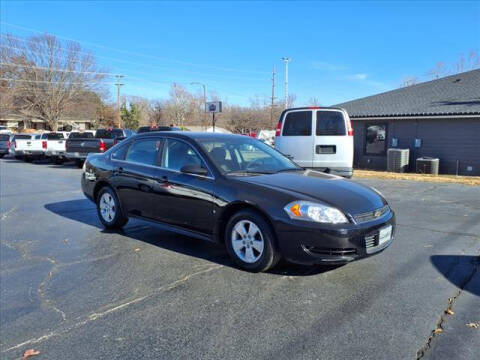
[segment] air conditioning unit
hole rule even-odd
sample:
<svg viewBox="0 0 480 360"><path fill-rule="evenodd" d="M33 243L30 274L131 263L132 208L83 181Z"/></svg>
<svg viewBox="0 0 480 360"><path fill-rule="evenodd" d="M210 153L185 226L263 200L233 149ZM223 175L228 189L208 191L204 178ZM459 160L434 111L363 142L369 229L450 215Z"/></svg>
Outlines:
<svg viewBox="0 0 480 360"><path fill-rule="evenodd" d="M439 159L437 158L425 157L421 157L416 160L416 171L417 173L430 174L438 175L439 169Z"/></svg>
<svg viewBox="0 0 480 360"><path fill-rule="evenodd" d="M390 148L387 152L387 171L392 172L402 173L408 171L409 159L409 149Z"/></svg>

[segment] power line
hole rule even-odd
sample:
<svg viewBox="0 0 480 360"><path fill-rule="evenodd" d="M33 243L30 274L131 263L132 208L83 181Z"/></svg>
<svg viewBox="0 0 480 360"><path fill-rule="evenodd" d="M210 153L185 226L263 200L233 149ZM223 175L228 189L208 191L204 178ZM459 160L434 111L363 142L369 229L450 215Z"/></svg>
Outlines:
<svg viewBox="0 0 480 360"><path fill-rule="evenodd" d="M168 61L185 65L208 68L217 70L221 71L240 72L245 72L266 74L266 72L259 71L255 70L239 69L220 67L216 66L187 62L180 60L161 57L146 54L109 47L103 45L85 41L82 41L75 39L54 34L51 34L61 39L82 43L112 51L133 55L155 59ZM2 21L0 21L3 24L15 28L21 29L27 31L38 33L44 33L44 31L40 31L35 29L25 27L9 23Z"/></svg>
<svg viewBox="0 0 480 360"><path fill-rule="evenodd" d="M5 81L27 82L32 83L46 83L55 84L59 83L78 84L84 84L88 82L92 82L96 80L87 80L83 82L76 82L60 81L56 81L36 80L28 80L22 79L4 78L0 78L0 80Z"/></svg>
<svg viewBox="0 0 480 360"><path fill-rule="evenodd" d="M100 59L107 59L105 60L120 62L128 64L135 65L138 67L149 67L153 69L160 70L173 71L199 75L199 74L203 77L214 77L222 79L233 80L239 79L244 80L251 80L257 82L262 82L263 80L257 78L241 77L224 75L218 74L202 73L197 71L180 68L181 69L175 68L162 67L155 65L130 61L126 60L103 56L82 51L78 52L88 55L93 55ZM0 45L2 47L20 50L26 50L24 49L7 45ZM28 49L28 51L33 53L40 54L40 52ZM126 69L117 69L122 72L126 74ZM64 49L59 49L60 51L65 53L67 51ZM24 39L18 38L16 39L23 41L28 41ZM0 34L0 36L6 36L4 35ZM152 74L142 73L148 75Z"/></svg>
<svg viewBox="0 0 480 360"><path fill-rule="evenodd" d="M29 65L25 65L10 63L6 63L0 62L0 66L1 65L16 67L16 66L26 68L33 68L43 70L72 73L89 74L108 75L112 75L111 73L97 72L85 71L69 70L63 69L53 68L38 66Z"/></svg>

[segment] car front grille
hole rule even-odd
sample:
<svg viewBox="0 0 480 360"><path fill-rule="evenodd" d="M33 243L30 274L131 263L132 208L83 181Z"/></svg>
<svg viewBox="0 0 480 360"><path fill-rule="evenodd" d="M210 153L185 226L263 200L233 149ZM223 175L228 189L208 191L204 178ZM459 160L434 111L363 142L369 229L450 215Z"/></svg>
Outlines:
<svg viewBox="0 0 480 360"><path fill-rule="evenodd" d="M365 244L367 249L373 248L374 247L378 245L379 241L379 237L378 233L370 235L369 235L365 237Z"/></svg>
<svg viewBox="0 0 480 360"><path fill-rule="evenodd" d="M353 255L357 254L357 250L354 248L325 248L310 246L304 246L305 249L309 252L313 254L319 255L338 256L344 256Z"/></svg>
<svg viewBox="0 0 480 360"><path fill-rule="evenodd" d="M362 223L380 218L381 217L390 211L390 209L388 205L386 205L378 209L372 211L359 214L355 215L354 218L356 223Z"/></svg>

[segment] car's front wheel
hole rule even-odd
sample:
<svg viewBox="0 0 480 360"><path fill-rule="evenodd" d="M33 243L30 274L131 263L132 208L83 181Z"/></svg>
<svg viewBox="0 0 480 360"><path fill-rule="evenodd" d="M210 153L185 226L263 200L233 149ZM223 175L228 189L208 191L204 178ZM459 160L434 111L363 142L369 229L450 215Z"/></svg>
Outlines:
<svg viewBox="0 0 480 360"><path fill-rule="evenodd" d="M99 191L96 202L97 206L97 212L100 220L105 227L109 229L117 229L122 227L128 222L128 218L124 216L120 206L119 201L114 191L110 187L106 186Z"/></svg>
<svg viewBox="0 0 480 360"><path fill-rule="evenodd" d="M241 210L233 215L226 226L225 239L226 248L230 256L238 266L246 270L256 272L265 271L275 266L280 259L280 254L276 246L274 234L269 225L261 214L252 210Z"/></svg>

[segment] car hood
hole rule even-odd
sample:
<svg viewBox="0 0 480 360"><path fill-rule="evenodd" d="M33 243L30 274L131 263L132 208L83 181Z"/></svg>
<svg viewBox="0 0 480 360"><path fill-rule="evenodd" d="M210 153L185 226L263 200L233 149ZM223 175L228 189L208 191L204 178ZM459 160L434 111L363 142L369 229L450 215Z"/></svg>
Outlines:
<svg viewBox="0 0 480 360"><path fill-rule="evenodd" d="M298 194L298 200L316 200L338 208L345 212L354 215L375 210L385 205L386 201L376 192L370 188L361 184L343 178L312 170L306 170L302 172L300 171L285 172L274 174L251 176L239 178L239 180L276 189Z"/></svg>

